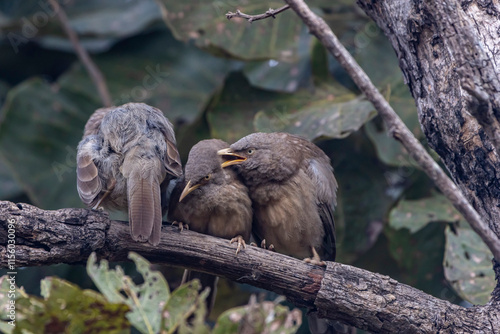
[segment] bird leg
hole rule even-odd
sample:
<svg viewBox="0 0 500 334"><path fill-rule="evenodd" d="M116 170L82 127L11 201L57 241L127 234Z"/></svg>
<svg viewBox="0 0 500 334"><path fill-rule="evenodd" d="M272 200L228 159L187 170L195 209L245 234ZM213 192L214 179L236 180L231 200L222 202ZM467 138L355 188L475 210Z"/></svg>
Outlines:
<svg viewBox="0 0 500 334"><path fill-rule="evenodd" d="M189 230L189 225L185 223L177 221L175 221L170 225L174 226L172 225L177 225L181 233L184 229Z"/></svg>
<svg viewBox="0 0 500 334"><path fill-rule="evenodd" d="M246 248L246 244L242 236L240 235L238 235L230 240L230 244L237 242L238 243L236 253L236 255L240 252L242 245L244 249Z"/></svg>
<svg viewBox="0 0 500 334"><path fill-rule="evenodd" d="M304 262L312 264L326 267L326 265L325 261L322 261L319 256L317 252L313 246L311 246L312 251L313 255L311 258L306 258L305 257Z"/></svg>
<svg viewBox="0 0 500 334"><path fill-rule="evenodd" d="M98 210L100 205L107 196L111 193L114 188L116 184L116 179L112 179L109 187L98 201L92 208L94 210Z"/></svg>
<svg viewBox="0 0 500 334"><path fill-rule="evenodd" d="M267 250L271 251L275 251L274 245L272 244L269 245L269 247L266 247L266 241L264 238L261 242L261 248L267 249Z"/></svg>
<svg viewBox="0 0 500 334"><path fill-rule="evenodd" d="M260 247L274 252L275 250L275 248L273 244L270 244L269 247L266 247L266 241L264 238L261 242L261 243ZM259 247L255 242L251 242L250 245L255 247Z"/></svg>

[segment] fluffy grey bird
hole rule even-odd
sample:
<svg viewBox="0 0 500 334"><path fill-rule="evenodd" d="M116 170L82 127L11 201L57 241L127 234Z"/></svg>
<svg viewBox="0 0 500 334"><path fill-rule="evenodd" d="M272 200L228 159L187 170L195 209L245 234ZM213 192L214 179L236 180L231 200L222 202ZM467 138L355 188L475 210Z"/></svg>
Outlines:
<svg viewBox="0 0 500 334"><path fill-rule="evenodd" d="M254 235L259 239L265 239L267 243L273 244L276 251L299 258L307 258L314 263L321 264L321 260L334 260L336 255L335 238L335 229L333 213L336 202L337 183L328 156L318 147L304 138L286 133L254 133L243 138L226 149L219 150L218 154L226 158L221 167L234 166L248 188L253 204L255 218Z"/></svg>
<svg viewBox="0 0 500 334"><path fill-rule="evenodd" d="M172 193L167 220L179 222L180 226L187 224L191 230L201 233L228 239L232 242L238 242L236 255L250 238L252 226L252 214L251 201L248 195L248 190L233 170L221 168L222 160L216 151L229 146L225 141L215 139L201 141L192 147L189 154L184 176L177 184ZM217 276L197 272L185 271L183 282L196 278L200 279L203 288L207 286L211 288L211 292L207 300L209 312L212 307L215 299L216 292Z"/></svg>
<svg viewBox="0 0 500 334"><path fill-rule="evenodd" d="M95 209L101 206L111 210L128 210L132 240L158 245L160 239L162 216L168 203L165 190L170 180L182 176L182 167L172 126L160 110L142 103L129 103L118 107L102 108L95 111L87 122L82 139L78 146L77 161L77 187L79 195L84 204Z"/></svg>

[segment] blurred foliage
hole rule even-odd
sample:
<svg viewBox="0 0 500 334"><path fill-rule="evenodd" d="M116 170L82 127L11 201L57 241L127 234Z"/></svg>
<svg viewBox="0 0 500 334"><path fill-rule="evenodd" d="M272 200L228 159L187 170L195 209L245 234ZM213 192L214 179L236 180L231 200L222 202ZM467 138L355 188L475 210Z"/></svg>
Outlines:
<svg viewBox="0 0 500 334"><path fill-rule="evenodd" d="M151 263L132 251L128 256L135 264L143 279L143 284L135 284L119 265L114 269L109 269L108 261L104 260L97 264L94 252L88 259L87 271L101 293L91 290L83 290L76 285L56 277L48 277L41 281L41 297L29 295L21 288L17 287L8 275L0 277L0 301L2 305L11 305L15 312L13 320L9 308L3 306L0 311L0 329L5 333L130 333L131 325L141 333L195 333L199 334L212 332L205 323L206 307L205 302L209 289L199 292L201 285L198 280L190 281L171 292L166 280L161 273L150 269ZM295 333L301 324L302 316L301 311L297 309L290 311L286 306L271 302L257 302L254 295L248 306L230 309L220 316L212 333L241 333L242 327L250 325L259 328L258 333ZM17 326L12 326L8 321L13 321Z"/></svg>
<svg viewBox="0 0 500 334"><path fill-rule="evenodd" d="M184 161L192 145L203 138L214 137L233 142L254 131L286 131L296 133L315 141L331 158L340 187L336 215L338 260L390 275L434 295L458 303L461 297L480 304L487 300L491 264L483 244L442 196L437 195L432 184L411 159L401 144L388 135L388 130L342 68L308 32L291 10L270 19L249 23L241 19L226 20L224 13L239 10L254 15L283 5L278 1L218 0L212 1L134 0L62 1L71 25L106 78L114 103L143 102L159 107L175 126L179 150ZM8 200L23 198L45 209L82 206L75 188L75 154L86 120L101 103L93 83L72 51L72 47L47 3L36 0L18 1L0 0L0 198ZM350 1L332 1L310 0L309 4L323 17L369 75L413 133L424 143L414 102L406 86L393 50L382 32ZM20 268L20 281L33 293L37 293L40 279L49 274L56 274L87 288L93 287L79 267L61 265L48 268ZM226 308L242 305L242 295L231 291L253 292L252 288L231 284L221 304ZM102 286L97 285L108 299L113 293ZM76 289L66 283L57 284L62 289ZM53 307L40 300L36 303L42 308ZM457 291L460 298L450 290L450 286ZM115 302L124 303L117 294ZM127 318L132 322L139 318L135 316Z"/></svg>

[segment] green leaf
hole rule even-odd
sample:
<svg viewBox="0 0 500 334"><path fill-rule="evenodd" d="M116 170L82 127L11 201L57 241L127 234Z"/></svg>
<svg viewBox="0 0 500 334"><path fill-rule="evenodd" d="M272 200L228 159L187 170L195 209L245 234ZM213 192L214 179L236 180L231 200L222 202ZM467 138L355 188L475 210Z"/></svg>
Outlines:
<svg viewBox="0 0 500 334"><path fill-rule="evenodd" d="M147 29L153 23L161 20L160 10L154 0L132 1L124 2L120 0L90 0L86 1L65 2L63 7L68 17L69 24L78 35L83 46L89 50L96 52L107 50L118 40L138 33ZM37 42L47 48L68 51L74 49L61 27L60 22L48 3L35 0L26 0L6 5L0 5L0 11L3 15L3 20L0 20L0 27L8 31L7 38L14 46L15 50L30 39L36 38Z"/></svg>
<svg viewBox="0 0 500 334"><path fill-rule="evenodd" d="M495 287L495 275L492 268L492 262L493 255L478 235L464 222L451 226L447 226L445 233L446 237L446 247L444 260L443 264L446 278L451 284L454 290L464 299L469 301L474 304L484 305L489 301L492 292Z"/></svg>
<svg viewBox="0 0 500 334"><path fill-rule="evenodd" d="M251 329L251 333L289 334L296 333L302 323L302 312L298 309L291 310L287 307L282 305L277 301L265 301L257 303L253 294L248 305L231 309L223 313L218 319L212 334L241 333L246 332Z"/></svg>
<svg viewBox="0 0 500 334"><path fill-rule="evenodd" d="M169 333L173 333L178 329L180 334L187 333L197 333L199 334L211 332L205 323L206 309L205 301L209 293L209 289L199 294L201 284L198 278L182 285L173 291L164 308L164 323L163 328ZM188 325L188 320L191 316L193 318L189 321L191 325Z"/></svg>
<svg viewBox="0 0 500 334"><path fill-rule="evenodd" d="M177 39L185 41L194 40L195 44L216 54L234 57L238 59L253 60L273 59L281 61L289 61L298 58L298 40L302 27L302 21L290 10L277 15L275 19L257 21L252 24L241 18L226 19L225 13L239 9L248 14L260 14L265 12L270 8L278 8L283 6L283 2L273 0L269 1L258 0L246 3L242 7L233 2L218 1L210 2L195 0L178 1L170 0L158 0L162 6L163 18Z"/></svg>
<svg viewBox="0 0 500 334"><path fill-rule="evenodd" d="M395 229L400 229L404 228L408 229L411 233L415 233L431 222L465 222L461 215L453 206L445 196L436 193L434 196L417 200L401 200L396 207L391 210L389 217L389 225Z"/></svg>
<svg viewBox="0 0 500 334"><path fill-rule="evenodd" d="M24 82L11 90L8 95L5 105L1 111L4 120L0 123L0 153L15 179L20 183L35 205L48 209L82 206L75 189L76 179L76 147L81 137L82 130L88 116L98 105L93 103L79 94L73 94L61 89L56 85L50 85L39 79L33 79Z"/></svg>
<svg viewBox="0 0 500 334"><path fill-rule="evenodd" d="M346 102L340 102L351 97L339 96L339 102L335 102L336 96L332 93L336 90L331 87L325 87L324 91L317 89L315 95L311 95L304 92L302 96L298 94L293 98L302 99L306 102L306 96L310 96L310 102L303 105L298 101L297 110L280 112L279 110L261 111L255 117L255 127L258 131L267 132L286 132L301 135L311 140L321 137L334 138L344 138L361 127L366 122L373 117L375 113L371 103L361 98L351 99Z"/></svg>
<svg viewBox="0 0 500 334"><path fill-rule="evenodd" d="M131 311L127 315L127 317L134 327L143 333L155 333L159 332L161 321L161 316L165 301L169 298L170 294L168 285L164 277L158 272L150 270L150 263L136 253L130 252L129 257L136 265L137 269L144 279L144 284L135 284L123 271L118 265L116 269L110 270L106 260L102 260L99 266L96 265L96 257L93 253L89 258L87 265L87 271L94 283L107 299L111 301L124 303L130 307ZM126 297L121 294L121 290L125 293Z"/></svg>
<svg viewBox="0 0 500 334"><path fill-rule="evenodd" d="M15 300L16 310L16 325L14 333L22 333L58 332L73 333L128 333L130 325L124 316L129 309L126 305L119 303L108 303L101 294L91 290L82 290L76 285L54 277L49 277L41 281L43 298L27 295L16 287L18 294ZM1 287L0 300L5 301L6 275L0 279Z"/></svg>
<svg viewBox="0 0 500 334"><path fill-rule="evenodd" d="M312 37L304 26L298 40L299 49L297 57L292 59L279 60L253 61L246 62L242 70L252 86L273 91L292 93L296 91L300 85L308 82L311 73L310 45Z"/></svg>
<svg viewBox="0 0 500 334"><path fill-rule="evenodd" d="M328 137L341 138L356 130L374 115L371 104L355 97L339 85L323 85L315 90L314 94L307 90L301 90L293 94L275 93L251 87L241 74L232 74L226 82L225 88L215 106L209 109L207 118L213 137L223 139L229 142L233 142L252 132L259 131L264 132L283 131L301 135L313 140L319 137Z"/></svg>

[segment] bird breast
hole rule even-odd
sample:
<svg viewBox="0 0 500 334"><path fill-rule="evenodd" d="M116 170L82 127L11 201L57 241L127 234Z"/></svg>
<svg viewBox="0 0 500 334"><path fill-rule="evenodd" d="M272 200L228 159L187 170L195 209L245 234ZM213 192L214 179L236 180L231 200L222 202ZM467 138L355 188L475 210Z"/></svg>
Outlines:
<svg viewBox="0 0 500 334"><path fill-rule="evenodd" d="M299 258L309 257L311 253L310 246L320 249L324 234L324 228L318 212L314 186L311 179L300 169L293 177L284 182L263 184L250 192L254 203L254 211L257 222L255 229L256 234L260 239L265 238L267 243L275 246L276 251Z"/></svg>

